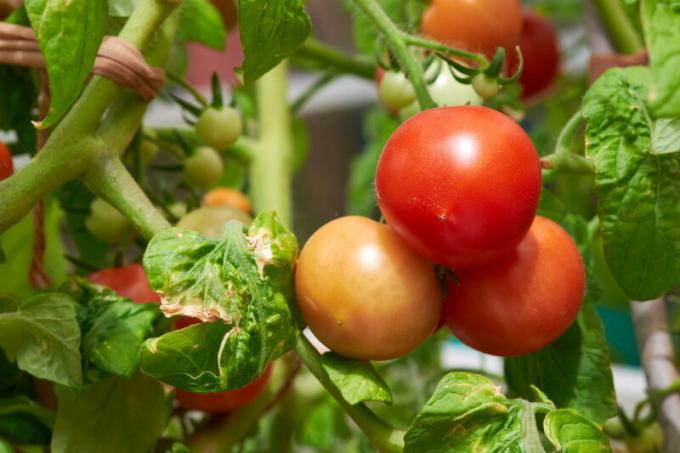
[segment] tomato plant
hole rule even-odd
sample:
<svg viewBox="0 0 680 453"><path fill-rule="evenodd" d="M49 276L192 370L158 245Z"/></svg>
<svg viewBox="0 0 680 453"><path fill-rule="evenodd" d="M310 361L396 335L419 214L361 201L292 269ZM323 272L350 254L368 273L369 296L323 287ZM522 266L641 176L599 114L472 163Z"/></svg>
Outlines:
<svg viewBox="0 0 680 453"><path fill-rule="evenodd" d="M88 278L91 282L108 287L120 295L140 304L150 302L160 303L160 298L151 288L143 268L140 264L135 263L120 267L103 269L89 275Z"/></svg>

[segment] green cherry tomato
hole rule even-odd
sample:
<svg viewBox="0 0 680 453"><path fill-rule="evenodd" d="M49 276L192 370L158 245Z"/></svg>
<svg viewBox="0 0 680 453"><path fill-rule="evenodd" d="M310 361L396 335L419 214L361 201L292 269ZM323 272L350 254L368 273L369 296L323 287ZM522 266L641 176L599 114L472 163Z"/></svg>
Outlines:
<svg viewBox="0 0 680 453"><path fill-rule="evenodd" d="M232 207L221 205L214 205L197 209L189 213L180 219L177 226L183 228L198 232L207 237L214 238L218 238L224 224L231 220L236 220L248 225L253 220L250 216L242 211Z"/></svg>
<svg viewBox="0 0 680 453"><path fill-rule="evenodd" d="M196 124L196 131L203 143L218 150L222 150L228 148L234 144L242 134L242 121L238 111L230 107L214 108L210 107L203 111Z"/></svg>
<svg viewBox="0 0 680 453"><path fill-rule="evenodd" d="M501 91L501 87L497 80L490 78L482 73L480 73L473 77L472 82L472 86L475 91L478 95L484 99L488 99L494 97Z"/></svg>
<svg viewBox="0 0 680 453"><path fill-rule="evenodd" d="M208 147L200 147L195 150L194 154L185 160L184 165L184 179L190 186L202 189L208 189L215 185L219 180L224 171L224 167L221 156L214 148Z"/></svg>
<svg viewBox="0 0 680 453"><path fill-rule="evenodd" d="M413 86L404 73L393 71L385 71L379 83L378 95L380 100L386 108L398 110L407 106L415 100L416 96Z"/></svg>
<svg viewBox="0 0 680 453"><path fill-rule="evenodd" d="M129 236L130 232L130 225L127 218L107 202L97 197L90 205L90 213L85 220L85 227L92 236L101 241L110 244L116 244L121 242Z"/></svg>

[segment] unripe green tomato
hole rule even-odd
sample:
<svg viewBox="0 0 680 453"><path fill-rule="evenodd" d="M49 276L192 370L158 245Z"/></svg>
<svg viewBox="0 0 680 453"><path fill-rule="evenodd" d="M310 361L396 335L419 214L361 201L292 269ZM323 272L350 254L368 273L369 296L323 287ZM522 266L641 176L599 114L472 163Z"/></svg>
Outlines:
<svg viewBox="0 0 680 453"><path fill-rule="evenodd" d="M491 78L482 73L480 73L473 77L472 82L472 87L481 98L486 99L492 98L498 94L502 88L496 79Z"/></svg>
<svg viewBox="0 0 680 453"><path fill-rule="evenodd" d="M195 153L184 161L184 179L190 186L204 189L208 189L215 185L219 180L224 171L224 165L221 157L215 149L210 147L200 147L195 149Z"/></svg>
<svg viewBox="0 0 680 453"><path fill-rule="evenodd" d="M101 241L110 244L116 244L121 242L129 236L130 232L130 225L128 219L111 205L102 199L97 198L90 204L90 213L85 220L85 227L92 236Z"/></svg>
<svg viewBox="0 0 680 453"><path fill-rule="evenodd" d="M241 118L238 111L230 107L222 107L218 109L211 107L203 111L198 120L195 127L198 135L203 143L218 150L223 150L228 148L234 144L241 137L243 127Z"/></svg>
<svg viewBox="0 0 680 453"><path fill-rule="evenodd" d="M253 220L249 215L238 209L222 205L214 205L197 209L189 213L180 219L176 226L197 232L209 238L215 239L219 237L221 231L224 224L231 220L236 220L247 225Z"/></svg>
<svg viewBox="0 0 680 453"><path fill-rule="evenodd" d="M416 93L411 83L404 73L389 70L385 71L379 84L379 88L378 92L379 98L383 105L389 109L393 109L397 110L405 107L412 103L416 98Z"/></svg>
<svg viewBox="0 0 680 453"><path fill-rule="evenodd" d="M626 437L625 442L628 449L629 453L653 453L659 451L662 443L663 436L658 423L655 422L646 427L635 437Z"/></svg>

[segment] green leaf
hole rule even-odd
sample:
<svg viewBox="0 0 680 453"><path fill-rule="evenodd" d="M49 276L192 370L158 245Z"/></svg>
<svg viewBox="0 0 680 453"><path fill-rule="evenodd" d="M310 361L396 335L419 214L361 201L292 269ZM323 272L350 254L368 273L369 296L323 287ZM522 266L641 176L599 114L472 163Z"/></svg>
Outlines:
<svg viewBox="0 0 680 453"><path fill-rule="evenodd" d="M54 416L51 412L27 397L23 396L17 396L0 400L0 438L6 438L16 443L25 444L45 444L49 443Z"/></svg>
<svg viewBox="0 0 680 453"><path fill-rule="evenodd" d="M142 350L142 369L148 374L178 387L197 392L212 392L242 387L260 375L269 362L291 349L294 344L297 330L296 318L288 303L293 301L293 263L297 253L297 242L294 235L281 225L274 213L259 214L248 229L234 220L226 224L219 239L211 240L191 231L178 228L164 230L150 241L144 257L144 263L152 288L164 297L160 308L167 316L183 315L211 322L168 333L158 338L147 340Z"/></svg>
<svg viewBox="0 0 680 453"><path fill-rule="evenodd" d="M550 412L544 419L544 430L545 434L552 444L562 453L583 453L612 452L607 436L590 421L584 417L573 411L568 409L561 409Z"/></svg>
<svg viewBox="0 0 680 453"><path fill-rule="evenodd" d="M618 283L632 300L645 300L656 297L680 283L680 229L676 227L680 221L680 205L677 201L677 195L680 191L680 180L676 177L680 171L680 157L678 153L658 155L652 154L652 122L644 102L646 89L649 85L650 73L646 68L631 67L623 69L611 69L598 79L585 96L581 110L587 122L586 137L586 153L593 159L596 169L596 192L599 199L598 210L607 262Z"/></svg>
<svg viewBox="0 0 680 453"><path fill-rule="evenodd" d="M81 391L57 386L58 408L50 451L54 453L88 452L109 453L145 453L151 450L166 426L170 413L170 406L167 402L162 386L156 381L140 374L132 379L113 377L99 383L86 386Z"/></svg>
<svg viewBox="0 0 680 453"><path fill-rule="evenodd" d="M301 430L299 434L299 440L303 445L312 447L323 452L328 451L332 451L340 435L348 436L349 434L344 418L344 412L337 402L330 397L325 395L320 402L311 408L301 423Z"/></svg>
<svg viewBox="0 0 680 453"><path fill-rule="evenodd" d="M548 218L558 223L562 221L566 213L564 204L555 194L555 193L545 188L543 188L541 192L541 197L539 203L537 214L538 215Z"/></svg>
<svg viewBox="0 0 680 453"><path fill-rule="evenodd" d="M57 123L64 115L79 95L94 64L96 55L108 26L108 6L106 1L76 0L26 0L25 5L45 60L50 87L51 101L50 109L46 117L42 121L40 127L47 128Z"/></svg>
<svg viewBox="0 0 680 453"><path fill-rule="evenodd" d="M0 310L0 344L11 361L16 361L20 368L37 377L72 386L79 385L82 381L80 346L80 331L77 323L74 303L72 299L64 294L52 293L38 295L21 302L12 311Z"/></svg>
<svg viewBox="0 0 680 453"><path fill-rule="evenodd" d="M136 5L138 0L108 0L109 15L113 17L129 17L132 13Z"/></svg>
<svg viewBox="0 0 680 453"><path fill-rule="evenodd" d="M642 0L640 14L645 35L654 85L654 89L649 91L649 98L652 110L656 116L680 116L680 79L676 76L680 70L680 9L671 2L664 0Z"/></svg>
<svg viewBox="0 0 680 453"><path fill-rule="evenodd" d="M224 49L227 37L226 32L226 28L219 11L209 0L184 0L180 10L180 22L178 30L178 40L181 42L197 42L218 50Z"/></svg>
<svg viewBox="0 0 680 453"><path fill-rule="evenodd" d="M238 5L241 41L245 58L242 68L246 85L250 84L276 66L284 59L293 54L309 35L311 27L310 19L304 8L304 0L281 0L274 2L265 2L258 0L238 0Z"/></svg>
<svg viewBox="0 0 680 453"><path fill-rule="evenodd" d="M680 151L680 118L661 118L654 123L653 135L652 154L658 155L676 153Z"/></svg>
<svg viewBox="0 0 680 453"><path fill-rule="evenodd" d="M378 401L391 403L392 399L391 391L370 362L354 360L342 357L332 353L325 353L322 358L322 364L329 377L339 390L346 401L353 405L361 402L370 401Z"/></svg>
<svg viewBox="0 0 680 453"><path fill-rule="evenodd" d="M36 130L31 122L34 118L32 112L37 96L36 85L29 69L11 66L0 65L0 90L3 94L0 98L0 130L9 131L15 131L17 135L17 146L14 153L34 153L36 149Z"/></svg>

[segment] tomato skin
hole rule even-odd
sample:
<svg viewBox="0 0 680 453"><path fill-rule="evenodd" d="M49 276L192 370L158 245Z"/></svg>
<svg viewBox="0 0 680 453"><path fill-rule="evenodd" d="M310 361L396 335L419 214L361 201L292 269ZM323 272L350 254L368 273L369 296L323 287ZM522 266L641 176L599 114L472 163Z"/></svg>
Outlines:
<svg viewBox="0 0 680 453"><path fill-rule="evenodd" d="M110 288L120 295L129 299L138 304L149 303L160 303L161 299L151 288L143 267L139 263L135 263L121 267L103 269L90 275L87 279L94 283Z"/></svg>
<svg viewBox="0 0 680 453"><path fill-rule="evenodd" d="M13 174L14 170L12 155L8 147L4 143L0 142L0 180L6 179Z"/></svg>
<svg viewBox="0 0 680 453"><path fill-rule="evenodd" d="M519 0L433 0L424 13L421 22L421 34L453 47L473 52L478 52L490 57L495 54L497 47L504 47L508 53L517 45L519 39L521 26L521 5Z"/></svg>
<svg viewBox="0 0 680 453"><path fill-rule="evenodd" d="M200 115L196 124L196 132L204 143L208 146L219 150L223 150L228 148L234 144L242 134L243 128L242 120L238 111L230 107L227 106L219 108L209 107Z"/></svg>
<svg viewBox="0 0 680 453"><path fill-rule="evenodd" d="M435 263L458 269L476 266L492 259L517 245L529 229L535 216L541 188L541 170L537 152L527 134L511 119L492 109L476 106L460 106L431 109L420 113L401 125L388 140L378 163L376 181L378 204L389 225L413 248L422 256Z"/></svg>
<svg viewBox="0 0 680 453"><path fill-rule="evenodd" d="M203 146L197 148L192 156L185 159L183 176L187 184L193 187L207 190L216 184L224 171L224 165L221 157L215 149L210 147Z"/></svg>
<svg viewBox="0 0 680 453"><path fill-rule="evenodd" d="M90 234L97 239L108 244L116 244L124 242L130 238L131 232L130 224L127 218L115 208L103 199L99 198L95 198L90 205L90 213L85 220L85 227Z"/></svg>
<svg viewBox="0 0 680 453"><path fill-rule="evenodd" d="M398 110L411 104L416 98L416 93L411 83L404 73L390 70L384 72L380 78L381 79L378 86L378 96L383 105L390 111Z"/></svg>
<svg viewBox="0 0 680 453"><path fill-rule="evenodd" d="M522 14L522 30L519 44L524 60L524 68L519 80L522 87L522 97L527 98L539 93L549 87L555 80L559 72L560 56L557 33L550 21L530 9L524 8ZM512 57L514 61L517 57Z"/></svg>
<svg viewBox="0 0 680 453"><path fill-rule="evenodd" d="M201 201L201 206L206 207L206 206L221 205L234 208L248 214L252 213L252 204L248 197L241 192L237 190L226 187L218 187L211 190L204 195Z"/></svg>
<svg viewBox="0 0 680 453"><path fill-rule="evenodd" d="M231 412L249 404L259 396L265 388L268 382L272 369L271 364L266 367L261 376L249 384L241 388L222 392L206 393L194 393L186 391L180 389L176 389L176 397L179 404L186 409L191 410L198 410L213 414Z"/></svg>
<svg viewBox="0 0 680 453"><path fill-rule="evenodd" d="M333 351L347 357L364 360L385 360L398 357L413 350L433 333L441 313L442 292L432 264L415 254L388 226L363 217L349 216L336 219L323 226L312 235L303 248L298 260L295 281L298 304L309 327L321 342Z"/></svg>
<svg viewBox="0 0 680 453"><path fill-rule="evenodd" d="M447 299L444 305L443 314L444 321L458 339L471 347L485 353L501 356L514 356L527 354L545 347L564 333L576 318L583 300L585 289L585 270L579 251L568 233L556 223L546 218L537 216L529 232L516 249L484 266L457 272L458 282L449 281Z"/></svg>

